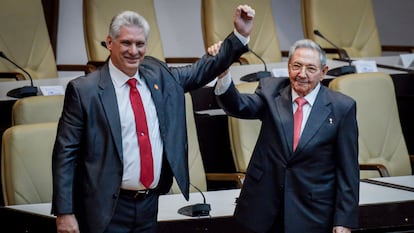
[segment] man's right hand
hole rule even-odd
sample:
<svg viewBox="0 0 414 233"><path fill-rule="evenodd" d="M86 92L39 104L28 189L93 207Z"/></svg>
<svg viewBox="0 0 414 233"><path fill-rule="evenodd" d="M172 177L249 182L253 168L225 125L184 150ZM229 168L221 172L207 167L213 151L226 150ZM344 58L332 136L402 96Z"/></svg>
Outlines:
<svg viewBox="0 0 414 233"><path fill-rule="evenodd" d="M239 5L236 9L236 10L233 17L235 29L242 35L245 37L249 36L253 28L253 20L255 16L255 10L249 6L247 5Z"/></svg>
<svg viewBox="0 0 414 233"><path fill-rule="evenodd" d="M57 230L58 233L79 233L79 229L77 219L76 221L75 215L71 214L66 214L68 215L61 215L57 216L56 220Z"/></svg>

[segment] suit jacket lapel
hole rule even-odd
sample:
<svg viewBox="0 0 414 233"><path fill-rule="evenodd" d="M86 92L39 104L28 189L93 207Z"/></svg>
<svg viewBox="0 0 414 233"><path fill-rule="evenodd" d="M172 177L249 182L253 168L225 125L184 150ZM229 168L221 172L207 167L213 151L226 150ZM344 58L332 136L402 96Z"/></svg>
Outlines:
<svg viewBox="0 0 414 233"><path fill-rule="evenodd" d="M109 69L107 64L102 68L101 77L98 85L99 85L100 90L99 94L100 98L107 120L109 128L110 128L116 149L122 161L122 147L121 149L122 141L122 134L121 130L119 113L118 109L117 100L115 92L109 73Z"/></svg>
<svg viewBox="0 0 414 233"><path fill-rule="evenodd" d="M159 125L160 127L161 134L166 131L164 121L165 123L166 117L164 111L163 92L163 88L167 88L169 87L164 87L162 86L158 77L161 77L161 74L154 72L154 70L147 69L140 66L139 72L142 79L143 78L144 79L151 93L154 104L156 108L158 119L160 123ZM165 92L166 96L165 98L169 98L169 91Z"/></svg>
<svg viewBox="0 0 414 233"><path fill-rule="evenodd" d="M322 86L318 94L313 107L312 108L311 112L307 121L305 127L301 136L295 153L299 153L314 136L325 121L325 120L331 112L331 109L327 106L331 103L326 97L325 90L323 86Z"/></svg>
<svg viewBox="0 0 414 233"><path fill-rule="evenodd" d="M275 111L279 114L279 119L275 119L276 122L280 122L280 124L276 124L282 128L280 135L283 137L286 142L287 147L286 151L290 151L292 154L293 142L293 116L292 109L291 92L290 85L281 90L279 95L276 96L275 101L276 105L276 109L270 111Z"/></svg>

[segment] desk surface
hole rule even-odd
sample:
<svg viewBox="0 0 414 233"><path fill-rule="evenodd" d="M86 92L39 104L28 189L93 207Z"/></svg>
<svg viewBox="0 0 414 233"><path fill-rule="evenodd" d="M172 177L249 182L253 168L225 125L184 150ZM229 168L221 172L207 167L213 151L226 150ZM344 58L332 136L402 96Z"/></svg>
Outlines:
<svg viewBox="0 0 414 233"><path fill-rule="evenodd" d="M0 101L15 100L17 99L12 97L7 96L7 92L15 88L26 86L30 86L30 81L28 80L24 80L22 81L14 81L0 82ZM76 77L62 77L60 78L55 78L45 79L33 80L33 85L39 88L41 86L60 85L66 88L67 83L71 80L75 78Z"/></svg>
<svg viewBox="0 0 414 233"><path fill-rule="evenodd" d="M406 191L364 182L360 182L360 206L373 204L390 203L397 202L414 201L414 192ZM164 221L192 219L194 218L182 215L177 213L178 209L184 206L203 202L203 199L200 193L194 192L196 193L190 193L190 200L187 202L181 194L161 195L159 199L159 208L158 221ZM235 206L235 201L239 194L240 190L238 189L233 189L229 190L214 191L204 192L207 201L211 206L211 217L227 217L232 216ZM33 213L53 217L50 214L50 203L42 203L40 204L17 205L7 206L9 208ZM399 177L374 178L376 180L403 185L405 184L409 186L414 185L414 176L403 176Z"/></svg>

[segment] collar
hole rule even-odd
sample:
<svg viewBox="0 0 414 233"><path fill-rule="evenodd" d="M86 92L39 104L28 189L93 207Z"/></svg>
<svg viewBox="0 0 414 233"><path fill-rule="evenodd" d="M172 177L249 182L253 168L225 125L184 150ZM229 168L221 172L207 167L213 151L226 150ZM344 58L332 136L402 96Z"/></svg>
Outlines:
<svg viewBox="0 0 414 233"><path fill-rule="evenodd" d="M307 100L307 101L310 106L314 106L313 105L316 99L316 97L320 89L321 85L319 82L317 85L310 93L303 97ZM293 104L295 99L300 96L292 89L292 104Z"/></svg>
<svg viewBox="0 0 414 233"><path fill-rule="evenodd" d="M131 78L133 78L137 79L137 81L138 85L142 85L143 80L141 78L139 74L138 69L136 73L133 77L130 77L128 76L120 70L112 63L111 59L109 59L109 70L110 76L115 86L119 88L123 86L123 85L127 85L127 81Z"/></svg>

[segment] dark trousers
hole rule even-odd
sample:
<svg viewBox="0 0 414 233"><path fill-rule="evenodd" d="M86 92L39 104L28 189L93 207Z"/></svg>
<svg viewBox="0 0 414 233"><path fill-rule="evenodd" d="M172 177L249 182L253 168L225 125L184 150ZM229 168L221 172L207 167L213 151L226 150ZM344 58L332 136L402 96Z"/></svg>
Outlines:
<svg viewBox="0 0 414 233"><path fill-rule="evenodd" d="M154 193L141 200L134 199L132 196L124 195L120 194L118 201L114 214L105 232L108 233L157 233L157 222L158 204L158 200L159 194Z"/></svg>

